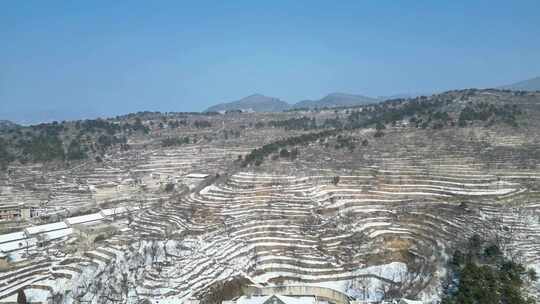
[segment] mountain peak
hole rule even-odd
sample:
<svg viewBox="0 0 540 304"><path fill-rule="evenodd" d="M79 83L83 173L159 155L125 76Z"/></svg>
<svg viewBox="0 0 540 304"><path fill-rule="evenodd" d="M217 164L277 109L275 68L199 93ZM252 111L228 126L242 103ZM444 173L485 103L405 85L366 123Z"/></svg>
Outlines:
<svg viewBox="0 0 540 304"><path fill-rule="evenodd" d="M266 96L258 93L256 93L238 100L230 102L222 103L209 107L205 112L217 112L222 111L241 110L259 112L280 112L289 108L291 106L286 102L279 99L280 98Z"/></svg>
<svg viewBox="0 0 540 304"><path fill-rule="evenodd" d="M261 97L266 97L265 95L258 93L254 93L250 95L246 96L248 97L243 97L246 98Z"/></svg>

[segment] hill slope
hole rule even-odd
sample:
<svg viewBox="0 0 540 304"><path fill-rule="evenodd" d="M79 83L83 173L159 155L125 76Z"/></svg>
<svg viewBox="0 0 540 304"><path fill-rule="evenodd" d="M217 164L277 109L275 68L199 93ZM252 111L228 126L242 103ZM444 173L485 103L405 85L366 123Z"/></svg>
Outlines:
<svg viewBox="0 0 540 304"><path fill-rule="evenodd" d="M18 125L10 121L6 120L0 120L0 129L9 129L17 127Z"/></svg>
<svg viewBox="0 0 540 304"><path fill-rule="evenodd" d="M540 77L536 77L534 78L518 82L513 84L502 86L499 88L504 89L514 90L527 91L540 91Z"/></svg>
<svg viewBox="0 0 540 304"><path fill-rule="evenodd" d="M214 112L236 110L250 110L256 112L279 112L287 109L291 106L287 102L283 101L278 98L270 97L259 94L254 94L236 101L225 103L218 104L210 107L205 112Z"/></svg>
<svg viewBox="0 0 540 304"><path fill-rule="evenodd" d="M53 297L99 304L111 298L129 304L158 300L162 303L181 303L189 299L200 299L202 303L214 303L234 297L246 286L256 284L277 292L330 286L340 303L368 298L374 301L402 296L434 303L465 281L478 290L484 286L504 286L492 292L497 296L505 293L520 296L522 281L538 299L540 286L525 276L529 268L540 269L540 135L540 92L517 93L505 91L469 89L348 109L312 111L235 115L143 112L102 120L54 123L20 127L22 132L0 132L0 202L3 207L40 206L40 213L33 220L4 221L5 232L0 232L0 246L8 262L0 278L0 300L10 303L21 289L35 302L45 303ZM87 247L88 238L77 231L82 225L102 239ZM70 160L62 156L76 152L88 152L88 158ZM524 265L502 263L506 251ZM7 146L6 158L6 170L2 171L2 151ZM33 224L42 216L49 221L44 225ZM242 167L240 161L261 160ZM447 284L448 272L457 279ZM66 217L57 217L59 210L65 210ZM50 162L47 157L61 155Z"/></svg>
<svg viewBox="0 0 540 304"><path fill-rule="evenodd" d="M318 108L331 107L352 106L368 104L373 103L380 101L379 99L358 95L349 94L341 93L333 93L326 96L319 100L307 100L301 101L297 103L292 107L297 108Z"/></svg>

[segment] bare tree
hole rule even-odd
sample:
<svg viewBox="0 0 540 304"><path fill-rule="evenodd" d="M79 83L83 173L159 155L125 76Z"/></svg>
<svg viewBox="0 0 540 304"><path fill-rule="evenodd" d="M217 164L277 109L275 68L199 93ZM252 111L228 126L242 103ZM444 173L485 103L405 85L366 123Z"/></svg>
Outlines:
<svg viewBox="0 0 540 304"><path fill-rule="evenodd" d="M60 304L64 303L64 296L62 293L55 291L48 297L48 303L53 304Z"/></svg>
<svg viewBox="0 0 540 304"><path fill-rule="evenodd" d="M159 247L157 242L155 240L151 240L151 242L149 248L149 252L151 259L152 263L154 263L157 257L159 251Z"/></svg>
<svg viewBox="0 0 540 304"><path fill-rule="evenodd" d="M123 296L125 299L126 303L128 303L129 298L129 285L128 274L124 272L122 274L120 285L122 292Z"/></svg>
<svg viewBox="0 0 540 304"><path fill-rule="evenodd" d="M381 296L382 300L391 300L395 299L400 298L399 284L390 282L388 281L381 281L379 285L376 289L376 290Z"/></svg>
<svg viewBox="0 0 540 304"><path fill-rule="evenodd" d="M91 289L92 281L88 279L83 279L85 280L80 280L79 284L74 288L72 290L70 294L69 294L72 299L73 299L75 303L82 303L84 298Z"/></svg>
<svg viewBox="0 0 540 304"><path fill-rule="evenodd" d="M345 225L349 225L353 223L355 218L355 216L354 212L353 212L349 210L349 211L344 212L340 214L341 222Z"/></svg>
<svg viewBox="0 0 540 304"><path fill-rule="evenodd" d="M520 238L520 230L527 225L525 221L527 220L527 212L524 208L516 207L509 207L503 209L499 214L491 219L488 224L487 230L490 231L494 242L505 255L512 261L518 261L522 258L521 253L515 245L516 241Z"/></svg>
<svg viewBox="0 0 540 304"><path fill-rule="evenodd" d="M44 248L47 255L48 258L49 256L49 252L50 248L49 247L50 241L49 237L45 234L38 234L36 235L35 235L37 247Z"/></svg>
<svg viewBox="0 0 540 304"><path fill-rule="evenodd" d="M350 281L349 285L347 289L354 289L361 293L362 295L361 300L369 300L370 290L372 288L371 283L371 278L364 276L362 276Z"/></svg>
<svg viewBox="0 0 540 304"><path fill-rule="evenodd" d="M164 240L163 248L166 261L168 259L168 255L167 248L169 241L172 239L175 232L175 230L172 224L170 224L165 227L164 232L165 242Z"/></svg>

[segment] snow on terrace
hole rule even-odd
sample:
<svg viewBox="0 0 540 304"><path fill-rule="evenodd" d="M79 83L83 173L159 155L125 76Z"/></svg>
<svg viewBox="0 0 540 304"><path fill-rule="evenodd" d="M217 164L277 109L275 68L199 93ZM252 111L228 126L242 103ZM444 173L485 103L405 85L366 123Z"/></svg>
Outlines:
<svg viewBox="0 0 540 304"><path fill-rule="evenodd" d="M315 244L313 240L307 240L303 238L296 238L294 232L286 238L280 238L275 235L272 237L253 237L253 235L249 236L249 241L255 242L254 246L268 247L269 246L289 246L293 243L297 246L303 247L299 243L309 242L314 245L307 245L306 249L312 248ZM263 264L259 269L264 269L266 268ZM294 269L299 269L301 268L295 267L291 267ZM325 239L331 240L333 238L322 238ZM340 269L338 268L334 268L334 271ZM268 265L272 268L272 263ZM295 238L296 239L298 241L294 242ZM291 214L288 211L287 214ZM261 231L260 233L265 234ZM325 270L328 271L333 271L331 270Z"/></svg>
<svg viewBox="0 0 540 304"><path fill-rule="evenodd" d="M383 230L377 233L380 233L378 234L391 233L398 233L396 232L404 233L408 230L405 229L398 229L394 230L390 230L392 231L387 230Z"/></svg>
<svg viewBox="0 0 540 304"><path fill-rule="evenodd" d="M50 290L46 289L34 288L28 288L24 290L26 297L28 303L49 303L51 292L50 294ZM14 295L13 299L16 299L18 295ZM39 282L40 285L43 282Z"/></svg>
<svg viewBox="0 0 540 304"><path fill-rule="evenodd" d="M235 178L226 185L209 187L189 198L202 206L222 207L223 212L216 214L231 216L230 226L232 238L220 237L219 231L200 236L201 240L212 241L197 249L198 254L184 256L182 261L175 261L182 272L165 272L169 274L182 274L174 279L174 286L184 294L202 288L211 282L224 276L231 274L230 266L240 270L255 254L254 262L256 271L262 271L261 278L266 274L273 277L277 274L284 273L294 277L315 281L326 280L328 285L334 282L344 282L359 273L343 271L339 263L328 264L324 262L324 254L317 252L314 242L317 236L307 236L301 232L301 218L308 215L315 206L326 206L312 203L307 199L322 189L314 186L315 180L305 177L299 178L267 175L260 179L256 174L245 179ZM379 197L388 199L357 200L358 208L355 221L359 230L369 229L368 237L406 232L415 234L415 238L424 238L424 234L429 233L429 229L444 229L444 227L437 228L438 223L430 216L428 221L421 216L412 224L404 222L394 227L390 221L398 221L390 217L396 203L408 204L412 202L395 199L396 192L388 191ZM141 216L156 216L147 218L149 223L166 222L175 210L172 205L165 209L145 213ZM346 183L344 177L337 187L328 193L336 193L334 205L339 206L343 200L340 196L349 190L358 190L358 186ZM475 181L464 190L468 192L491 191ZM442 226L450 226L456 229L463 228L455 223L462 218L442 221ZM265 202L274 200L279 197L280 204L271 203L266 207L250 209L254 206L264 206ZM341 236L321 236L320 241L325 242L340 238ZM269 221L269 217L274 215L283 217L281 223ZM156 280L148 283L156 286L164 279L153 273ZM417 183L431 188L429 192L435 190L432 184L439 181L435 179L432 183ZM286 249L291 248L301 248L303 252L295 251L292 256ZM163 288L155 292L165 294L169 289ZM441 187L456 188L443 182ZM324 243L328 248L336 245L334 243ZM329 200L331 197L320 197L321 201ZM389 213L389 217L381 216L381 212ZM494 180L490 178L481 182L489 183ZM255 189L244 188L247 185L253 185ZM188 227L193 224L187 222L182 222ZM276 187L268 187L272 183L277 183ZM264 196L258 191L268 191ZM242 244L242 237L249 241ZM412 189L415 184L408 181ZM248 261L241 263L234 263L240 260ZM295 265L300 261L304 261L302 265ZM355 198L346 199L354 202ZM381 271L382 277L387 274ZM104 258L107 256L96 253ZM305 204L302 209L299 204Z"/></svg>
<svg viewBox="0 0 540 304"><path fill-rule="evenodd" d="M359 269L353 272L353 275L362 279L353 281L349 279L338 279L318 282L305 282L301 285L329 288L344 293L351 297L359 299L370 299L374 301L380 301L382 297L380 291L383 284L388 283L382 280L399 283L407 272L407 265L401 262L391 262L391 263L367 267ZM253 278L258 282L266 282L269 278L269 274ZM287 280L283 284L288 286L293 285L298 283L294 281ZM286 273L273 273L272 276L279 275L286 275Z"/></svg>
<svg viewBox="0 0 540 304"><path fill-rule="evenodd" d="M190 173L185 176L185 178L202 179L206 178L210 175L209 174L201 173Z"/></svg>

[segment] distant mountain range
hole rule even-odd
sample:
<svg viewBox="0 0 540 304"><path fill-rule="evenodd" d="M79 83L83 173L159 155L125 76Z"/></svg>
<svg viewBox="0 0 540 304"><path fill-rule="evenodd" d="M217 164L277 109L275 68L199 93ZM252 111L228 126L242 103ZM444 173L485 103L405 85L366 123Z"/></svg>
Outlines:
<svg viewBox="0 0 540 304"><path fill-rule="evenodd" d="M322 108L326 107L330 108L334 107L353 106L375 103L380 102L382 99L368 97L360 95L347 94L343 93L332 93L318 100L307 100L301 101L293 105L292 108Z"/></svg>
<svg viewBox="0 0 540 304"><path fill-rule="evenodd" d="M302 109L307 108L311 109L318 108L326 108L355 106L375 103L390 99L405 98L412 98L424 95L431 95L431 93L427 94L413 93L388 96L371 97L360 95L341 93L332 93L318 100L304 100L291 105L284 101L278 98L265 96L260 94L254 94L233 102L221 103L208 108L205 112L215 112L237 110L260 112L278 112L290 109ZM504 89L526 91L540 91L540 77L536 77L528 80L522 81L512 84L498 87L498 89Z"/></svg>
<svg viewBox="0 0 540 304"><path fill-rule="evenodd" d="M278 112L290 109L310 108L311 109L315 108L351 106L361 105L374 103L382 101L383 99L343 93L332 93L318 100L304 100L292 105L278 98L265 96L260 94L254 94L236 101L222 103L209 107L205 112L214 112L238 110L258 112Z"/></svg>
<svg viewBox="0 0 540 304"><path fill-rule="evenodd" d="M499 89L519 90L520 91L540 91L540 77L535 77L537 78L534 78L522 81L512 84L499 87Z"/></svg>
<svg viewBox="0 0 540 304"><path fill-rule="evenodd" d="M398 94L387 96L380 96L376 98L382 100L401 99L405 99L414 98L422 96L430 96L434 94L436 94L436 92L426 92L422 93L408 93Z"/></svg>

